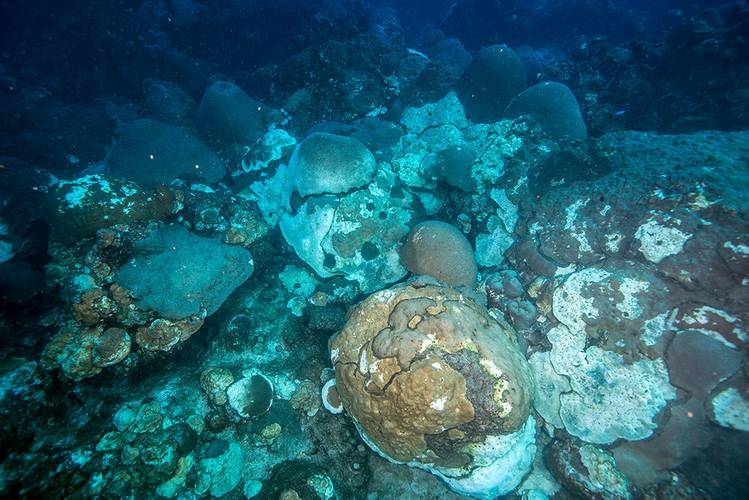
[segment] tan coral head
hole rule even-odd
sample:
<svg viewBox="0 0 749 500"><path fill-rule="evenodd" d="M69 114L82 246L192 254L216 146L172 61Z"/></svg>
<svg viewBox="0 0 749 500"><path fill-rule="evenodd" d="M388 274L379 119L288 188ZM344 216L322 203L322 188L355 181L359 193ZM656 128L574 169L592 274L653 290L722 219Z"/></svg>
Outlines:
<svg viewBox="0 0 749 500"><path fill-rule="evenodd" d="M342 331L330 341L331 357L336 373L336 389L344 408L353 418L364 440L374 449L390 460L426 469L445 479L454 490L479 497L507 493L517 486L532 461L535 445L535 429L530 413L533 380L526 359L517 347L514 331L492 319L484 308L451 288L435 284L412 283L377 292L355 307ZM493 480L486 481L486 473L500 470Z"/></svg>

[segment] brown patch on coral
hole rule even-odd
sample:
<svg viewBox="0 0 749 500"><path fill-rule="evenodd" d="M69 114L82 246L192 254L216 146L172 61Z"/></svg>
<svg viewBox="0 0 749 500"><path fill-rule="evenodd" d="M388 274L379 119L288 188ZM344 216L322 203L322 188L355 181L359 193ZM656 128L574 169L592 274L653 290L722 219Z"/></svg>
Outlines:
<svg viewBox="0 0 749 500"><path fill-rule="evenodd" d="M193 334L199 330L203 323L203 319L196 317L192 317L177 321L174 321L162 318L154 320L149 326L138 328L136 335L136 341L140 347L147 351L169 351L176 345L186 340Z"/></svg>
<svg viewBox="0 0 749 500"><path fill-rule="evenodd" d="M117 306L108 296L104 290L96 288L87 291L83 294L79 303L73 304L73 312L75 319L83 323L88 326L95 326L101 323L106 319L115 316L117 312Z"/></svg>
<svg viewBox="0 0 749 500"><path fill-rule="evenodd" d="M531 237L524 237L512 247L512 251L520 262L524 262L527 267L535 274L547 277L554 277L558 266L549 259L541 254L533 241Z"/></svg>
<svg viewBox="0 0 749 500"><path fill-rule="evenodd" d="M120 328L109 328L94 340L92 354L92 362L95 367L104 367L113 365L119 363L129 355L131 347L131 340L126 331Z"/></svg>

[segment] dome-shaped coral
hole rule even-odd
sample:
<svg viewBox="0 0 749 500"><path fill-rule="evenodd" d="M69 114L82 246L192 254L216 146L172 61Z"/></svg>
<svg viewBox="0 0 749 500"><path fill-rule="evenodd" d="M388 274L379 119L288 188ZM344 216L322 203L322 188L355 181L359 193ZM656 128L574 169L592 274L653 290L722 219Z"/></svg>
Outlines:
<svg viewBox="0 0 749 500"><path fill-rule="evenodd" d="M354 188L364 186L372 180L376 167L376 162L371 152L354 138L325 133L312 133L298 144L291 157L288 169L289 186L286 188L289 195L295 191L304 197L309 195L331 193L344 193Z"/></svg>
<svg viewBox="0 0 749 500"><path fill-rule="evenodd" d="M476 280L477 266L471 245L463 235L456 227L441 221L426 221L417 225L410 231L400 252L401 259L408 270L417 275L427 275L453 286L475 286Z"/></svg>
<svg viewBox="0 0 749 500"><path fill-rule="evenodd" d="M373 294L354 309L342 331L330 341L331 359L336 369L336 389L343 406L353 418L364 440L375 450L390 460L425 469L440 476L457 492L488 497L507 493L515 488L529 468L535 452L535 427L530 412L533 380L526 360L518 348L512 328L491 318L485 309L449 287L421 284L396 287Z"/></svg>
<svg viewBox="0 0 749 500"><path fill-rule="evenodd" d="M566 85L556 82L542 82L531 87L521 93L510 102L505 112L508 117L516 117L524 114L531 116L552 139L566 138L580 140L585 140L587 136L587 128L585 124L577 101L573 93Z"/></svg>
<svg viewBox="0 0 749 500"><path fill-rule="evenodd" d="M472 120L480 122L491 122L499 118L510 100L527 87L524 64L518 55L511 49L505 45L492 45L481 49L466 70L458 86L459 95L468 115Z"/></svg>
<svg viewBox="0 0 749 500"><path fill-rule="evenodd" d="M264 376L260 374L256 374L249 377L241 378L226 388L226 394L229 407L241 418L251 418L258 417L266 413L270 408L272 404L274 395L274 388L272 383Z"/></svg>

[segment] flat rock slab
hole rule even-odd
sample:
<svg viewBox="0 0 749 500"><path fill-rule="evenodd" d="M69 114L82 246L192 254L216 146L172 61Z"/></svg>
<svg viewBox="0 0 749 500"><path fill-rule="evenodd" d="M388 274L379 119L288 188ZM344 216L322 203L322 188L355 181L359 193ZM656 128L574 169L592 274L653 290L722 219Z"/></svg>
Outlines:
<svg viewBox="0 0 749 500"><path fill-rule="evenodd" d="M198 236L179 225L169 225L152 232L148 237L135 243L132 259L117 271L115 281L129 290L137 300L139 307L157 312L160 316L171 319L181 319L198 314L204 308L208 315L213 314L223 303L233 291L250 277L254 269L253 259L250 252L240 247L226 244L216 239Z"/></svg>

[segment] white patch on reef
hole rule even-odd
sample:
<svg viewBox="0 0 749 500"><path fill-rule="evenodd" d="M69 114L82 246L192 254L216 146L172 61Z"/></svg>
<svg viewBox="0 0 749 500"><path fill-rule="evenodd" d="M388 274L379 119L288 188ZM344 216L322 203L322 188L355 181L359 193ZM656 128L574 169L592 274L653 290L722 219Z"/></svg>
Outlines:
<svg viewBox="0 0 749 500"><path fill-rule="evenodd" d="M190 185L190 190L193 191L211 194L215 192L210 186L203 184L197 183L195 183Z"/></svg>
<svg viewBox="0 0 749 500"><path fill-rule="evenodd" d="M728 241L724 243L723 247L728 249L735 253L745 254L749 254L749 246L740 244L735 246L732 242Z"/></svg>
<svg viewBox="0 0 749 500"><path fill-rule="evenodd" d="M286 191L286 176L287 166L282 164L277 169L275 173L272 177L252 183L249 187L249 193L243 192L240 196L256 201L266 223L272 226L276 224L285 206L289 202L283 198L287 196Z"/></svg>
<svg viewBox="0 0 749 500"><path fill-rule="evenodd" d="M573 330L583 331L586 325L582 317L598 318L598 310L593 307L593 297L586 298L582 296L582 291L590 284L600 282L609 277L610 273L602 269L588 268L569 276L562 285L555 290L553 296L553 315L561 322Z"/></svg>
<svg viewBox="0 0 749 500"><path fill-rule="evenodd" d="M437 411L443 411L448 398L447 396L444 396L434 401L430 404L430 408L431 408Z"/></svg>
<svg viewBox="0 0 749 500"><path fill-rule="evenodd" d="M605 491L605 496L609 496L612 498L627 499L631 498L627 479L616 467L616 463L614 457L608 452L590 445L584 445L579 448L581 462L589 472L589 480L596 486Z"/></svg>
<svg viewBox="0 0 749 500"><path fill-rule="evenodd" d="M489 499L510 493L517 487L530 470L536 453L536 437L535 418L531 415L521 429L511 434L500 436L486 436L483 442L467 446L465 451L473 457L469 467L454 468L431 466L417 460L409 463L397 461L384 452L366 433L359 422L352 415L352 420L362 439L372 450L391 463L405 465L429 472L443 480L451 490L463 495L484 499Z"/></svg>
<svg viewBox="0 0 749 500"><path fill-rule="evenodd" d="M711 322L709 314L717 316L730 324L736 324L739 319L726 312L706 305L703 305L681 319L683 323L691 327L691 330L697 331L710 337L733 349L737 349L737 346L728 340L719 332L709 328L700 328L697 326L708 327ZM736 326L732 331L741 341L747 341L747 336L745 332Z"/></svg>
<svg viewBox="0 0 749 500"><path fill-rule="evenodd" d="M343 407L341 401L337 406L333 406L330 402L328 396L331 389L335 387L336 383L336 379L332 378L326 382L323 386L321 390L321 398L324 408L328 411L333 414L339 414L343 412Z"/></svg>
<svg viewBox="0 0 749 500"><path fill-rule="evenodd" d="M496 378L502 378L503 374L502 370L498 367L496 365L491 359L481 359L479 363L481 367L482 367L491 375Z"/></svg>
<svg viewBox="0 0 749 500"><path fill-rule="evenodd" d="M487 222L487 226L491 233L480 233L476 236L475 249L475 257L478 264L484 267L490 267L499 265L505 260L504 253L514 244L514 239L511 234L507 232L503 224L497 216L492 215Z"/></svg>
<svg viewBox="0 0 749 500"><path fill-rule="evenodd" d="M563 423L560 416L560 411L561 403L560 398L561 394L571 391L568 378L557 373L551 363L550 352L536 352L530 357L529 361L536 380L534 396L534 406L546 423L556 428L563 428Z"/></svg>
<svg viewBox="0 0 749 500"><path fill-rule="evenodd" d="M624 297L621 303L616 304L616 308L627 318L631 320L639 317L641 313L638 297L639 293L646 292L649 288L649 284L646 282L640 281L630 278L624 278L621 283L619 290Z"/></svg>
<svg viewBox="0 0 749 500"><path fill-rule="evenodd" d="M623 239L623 235L616 233L606 235L607 240L605 244L607 251L614 253L619 251L620 246Z"/></svg>
<svg viewBox="0 0 749 500"><path fill-rule="evenodd" d="M324 266L325 256L320 244L330 230L334 220L336 208L329 205L316 206L312 214L308 213L308 205L311 201L307 201L294 216L285 213L281 218L280 227L284 238L294 249L298 256L313 268L320 277L324 278L334 276Z"/></svg>
<svg viewBox="0 0 749 500"><path fill-rule="evenodd" d="M673 309L673 311L660 314L644 322L643 330L641 334L640 338L644 345L651 347L656 345L664 333L672 328L673 319L677 311Z"/></svg>
<svg viewBox="0 0 749 500"><path fill-rule="evenodd" d="M421 52L415 49L411 48L407 48L407 53L419 56L423 58L427 61L430 62L430 60L428 56Z"/></svg>
<svg viewBox="0 0 749 500"><path fill-rule="evenodd" d="M534 221L529 227L529 234L531 235L535 235L542 231L544 227L540 222L536 221Z"/></svg>
<svg viewBox="0 0 749 500"><path fill-rule="evenodd" d="M304 269L293 265L288 265L277 275L287 291L299 296L308 297L312 295L319 284L317 279Z"/></svg>
<svg viewBox="0 0 749 500"><path fill-rule="evenodd" d="M547 468L543 458L543 453L537 453L534 459L532 469L530 473L514 493L519 496L524 500L548 500L556 495L561 489L559 484L551 472Z"/></svg>
<svg viewBox="0 0 749 500"><path fill-rule="evenodd" d="M584 231L585 223L582 224L582 231L578 230L576 222L579 210L587 205L590 201L588 198L584 199L579 199L565 209L565 213L566 215L564 229L579 242L579 252L584 252L593 253L593 250Z"/></svg>
<svg viewBox="0 0 749 500"><path fill-rule="evenodd" d="M100 175L90 175L67 181L60 181L58 186L66 186L70 185L71 187L66 194L63 200L63 204L69 208L75 208L82 207L87 197L91 194L91 190L96 186L101 192L111 193L109 182Z"/></svg>
<svg viewBox="0 0 749 500"><path fill-rule="evenodd" d="M490 192L490 197L498 204L497 213L503 223L507 232L511 233L514 231L519 219L518 210L518 206L513 203L508 197L506 191L503 189L492 188Z"/></svg>
<svg viewBox="0 0 749 500"><path fill-rule="evenodd" d="M730 387L715 396L711 402L715 421L721 426L746 432L749 432L749 402L745 395L741 394L736 388Z"/></svg>
<svg viewBox="0 0 749 500"><path fill-rule="evenodd" d="M576 336L564 327L559 327L550 338L552 345L552 364L557 372L569 378L571 391L560 396L560 416L567 432L585 441L598 444L610 444L618 439L639 440L648 438L657 427L654 418L676 395L676 391L669 383L668 369L662 359L654 360L643 359L627 365L620 354L603 350L595 346L584 349L568 349L581 340L584 346L585 338ZM569 343L563 337L571 335L577 340Z"/></svg>
<svg viewBox="0 0 749 500"><path fill-rule="evenodd" d="M588 268L570 275L553 293L553 314L561 323L546 334L552 345L548 360L532 357L531 363L543 370L536 370L537 385L553 400L546 402L536 402L539 412L554 425L561 423L569 433L591 443L609 444L619 439L637 440L649 437L657 426L653 419L676 395L676 391L669 383L668 371L663 360L640 360L626 365L621 355L595 346L586 348L586 319L599 317L599 311L593 306L594 298L584 296L587 289L612 275L602 269ZM624 299L618 307L636 318L640 314L635 295L646 287L641 282L622 280ZM554 389L569 383L569 390L563 392ZM555 398L559 394L558 417Z"/></svg>
<svg viewBox="0 0 749 500"><path fill-rule="evenodd" d="M16 254L11 243L1 240L0 241L0 263L5 262L9 260Z"/></svg>
<svg viewBox="0 0 749 500"><path fill-rule="evenodd" d="M468 452L473 459L469 468L420 467L440 477L457 493L468 496L488 499L508 494L518 487L531 468L536 452L535 433L535 420L531 415L522 428L516 432L508 435L495 436L487 435L482 443L468 446Z"/></svg>
<svg viewBox="0 0 749 500"><path fill-rule="evenodd" d="M410 107L405 109L401 118L401 122L406 128L409 133L420 134L429 128L442 125L450 125L459 129L466 128L469 124L463 107L455 92L451 91L445 97L438 101L433 103L429 103L420 107Z"/></svg>
<svg viewBox="0 0 749 500"><path fill-rule="evenodd" d="M554 275L555 277L564 276L572 273L576 271L576 265L573 263L565 267L560 267L556 270Z"/></svg>
<svg viewBox="0 0 749 500"><path fill-rule="evenodd" d="M655 219L651 219L639 227L635 233L635 238L640 242L640 246L639 250L648 261L655 263L659 263L665 258L680 253L683 249L684 244L693 236L674 227L665 226L661 224Z"/></svg>

